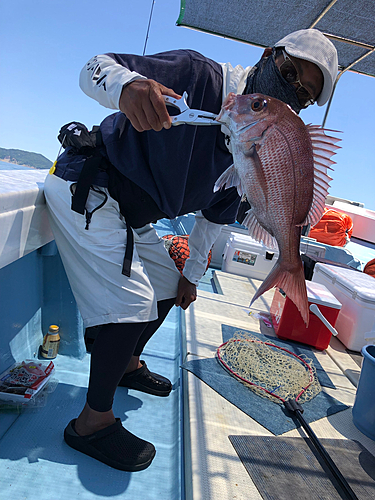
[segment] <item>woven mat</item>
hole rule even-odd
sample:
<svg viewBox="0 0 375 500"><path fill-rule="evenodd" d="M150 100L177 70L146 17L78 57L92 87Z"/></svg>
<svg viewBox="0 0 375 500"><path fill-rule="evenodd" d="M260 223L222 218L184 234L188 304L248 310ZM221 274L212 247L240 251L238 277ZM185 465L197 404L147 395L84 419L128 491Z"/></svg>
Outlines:
<svg viewBox="0 0 375 500"><path fill-rule="evenodd" d="M268 500L288 500L292 498L300 500L339 500L347 497L339 495L340 488L321 462L320 458L316 451L309 446L309 440L302 437L291 438L268 436L240 436L236 435L229 438L239 457L263 499ZM360 500L373 500L375 496L375 457L358 442L344 439L320 439L320 441L354 492Z"/></svg>

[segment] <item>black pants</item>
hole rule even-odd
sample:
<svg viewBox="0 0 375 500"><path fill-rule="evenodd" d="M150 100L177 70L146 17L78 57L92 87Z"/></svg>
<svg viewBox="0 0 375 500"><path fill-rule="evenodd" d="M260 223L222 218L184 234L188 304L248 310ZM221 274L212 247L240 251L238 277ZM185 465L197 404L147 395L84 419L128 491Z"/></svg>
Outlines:
<svg viewBox="0 0 375 500"><path fill-rule="evenodd" d="M168 299L158 302L158 318L152 322L134 323L113 323L102 325L92 346L91 355L90 377L87 397L87 401L91 409L102 412L109 411L112 407L114 395L119 382L123 376L132 356L139 356L142 352L146 344L162 323L175 302L175 299Z"/></svg>

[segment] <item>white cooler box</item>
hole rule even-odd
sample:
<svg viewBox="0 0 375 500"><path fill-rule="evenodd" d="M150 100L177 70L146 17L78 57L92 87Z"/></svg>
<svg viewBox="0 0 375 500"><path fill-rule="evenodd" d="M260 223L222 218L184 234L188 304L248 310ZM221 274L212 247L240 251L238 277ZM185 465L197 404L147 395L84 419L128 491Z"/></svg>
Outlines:
<svg viewBox="0 0 375 500"><path fill-rule="evenodd" d="M215 242L212 248L212 253L211 266L221 268L223 261L223 256L225 249L226 244L229 238L233 234L237 234L245 236L248 236L248 229L242 225L235 223L237 224L225 225L222 227L221 232L219 236Z"/></svg>
<svg viewBox="0 0 375 500"><path fill-rule="evenodd" d="M227 241L224 251L222 266L222 271L234 274L262 280L264 280L275 264L280 253L276 250L270 250L261 243L248 236L235 233L231 233Z"/></svg>
<svg viewBox="0 0 375 500"><path fill-rule="evenodd" d="M222 271L257 279L264 280L271 270L278 259L279 254L278 250L269 249L262 243L258 242L246 234L242 234L235 232L231 232L223 249L222 266ZM326 248L310 238L301 238L300 248L300 252L309 255L324 258Z"/></svg>
<svg viewBox="0 0 375 500"><path fill-rule="evenodd" d="M338 332L338 339L349 349L355 351L361 351L362 347L370 343L369 338L374 336L375 322L375 279L371 276L354 270L318 263L315 266L312 281L323 284L338 300L342 305L341 309L336 322L335 327Z"/></svg>

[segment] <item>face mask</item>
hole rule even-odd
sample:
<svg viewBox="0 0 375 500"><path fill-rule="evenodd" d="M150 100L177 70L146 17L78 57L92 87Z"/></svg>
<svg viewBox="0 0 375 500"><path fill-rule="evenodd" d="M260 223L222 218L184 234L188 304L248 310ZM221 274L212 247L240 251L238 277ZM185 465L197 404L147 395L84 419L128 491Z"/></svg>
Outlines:
<svg viewBox="0 0 375 500"><path fill-rule="evenodd" d="M302 108L303 109L298 100L296 92L293 86L286 81L282 76L274 60L273 55L263 58L258 62L253 71L249 74L243 94L249 94L258 93L273 97L282 101L289 105L298 114Z"/></svg>

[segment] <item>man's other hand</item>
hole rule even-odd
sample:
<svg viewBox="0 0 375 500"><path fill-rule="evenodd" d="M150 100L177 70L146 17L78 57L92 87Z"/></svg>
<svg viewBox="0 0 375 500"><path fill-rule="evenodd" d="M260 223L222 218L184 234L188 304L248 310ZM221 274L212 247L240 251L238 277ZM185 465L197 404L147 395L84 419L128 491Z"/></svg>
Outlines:
<svg viewBox="0 0 375 500"><path fill-rule="evenodd" d="M180 306L182 309L186 310L191 303L196 300L197 294L196 286L189 281L183 276L179 280L177 296L175 304L176 306Z"/></svg>
<svg viewBox="0 0 375 500"><path fill-rule="evenodd" d="M172 90L150 79L140 79L132 82L123 88L120 99L120 109L127 117L135 129L139 132L150 130L160 131L162 128L169 129L171 126L171 119L162 96L165 95L179 99L181 96L177 94Z"/></svg>

